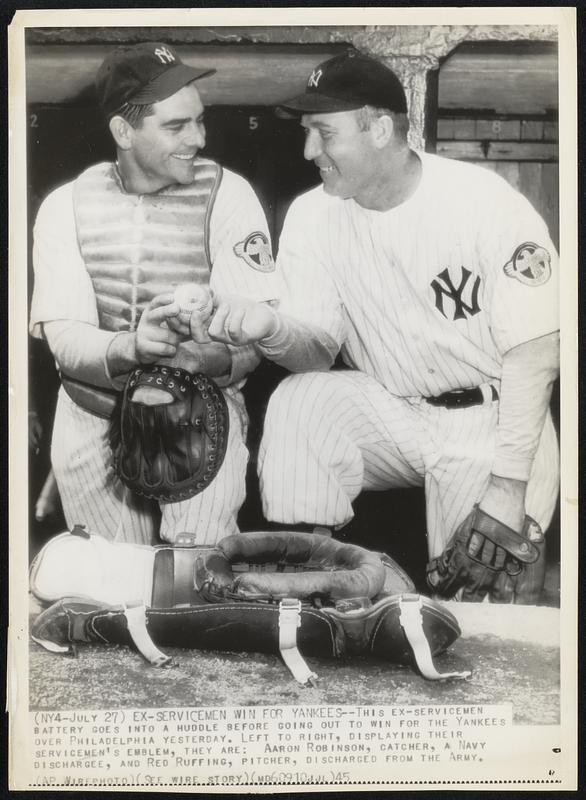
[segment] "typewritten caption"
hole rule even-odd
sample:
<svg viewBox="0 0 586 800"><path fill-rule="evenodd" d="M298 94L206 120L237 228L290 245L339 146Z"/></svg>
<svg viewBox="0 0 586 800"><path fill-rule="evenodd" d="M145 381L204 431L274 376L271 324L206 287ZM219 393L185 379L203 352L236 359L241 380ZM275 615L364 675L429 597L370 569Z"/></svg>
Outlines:
<svg viewBox="0 0 586 800"><path fill-rule="evenodd" d="M37 788L56 786L140 786L211 787L295 784L391 783L397 780L419 782L422 776L439 779L454 770L459 777L494 778L507 746L513 747L515 736L510 705L444 705L440 706L316 706L162 709L121 709L108 711L30 712L29 725L30 786ZM542 780L554 782L555 769L544 763Z"/></svg>

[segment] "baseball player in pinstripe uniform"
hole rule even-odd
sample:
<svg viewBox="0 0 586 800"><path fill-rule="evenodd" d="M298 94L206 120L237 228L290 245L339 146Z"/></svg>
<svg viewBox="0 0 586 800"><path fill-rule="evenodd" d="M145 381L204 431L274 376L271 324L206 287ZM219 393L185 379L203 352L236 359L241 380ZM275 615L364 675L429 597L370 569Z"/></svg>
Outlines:
<svg viewBox="0 0 586 800"><path fill-rule="evenodd" d="M429 557L438 557L475 505L513 531L521 531L527 513L545 530L551 521L558 490L558 447L549 409L552 385L558 373L558 259L545 224L526 199L490 170L412 150L407 143L408 118L405 94L397 77L379 62L351 51L321 64L312 71L304 94L282 105L286 112L299 116L306 135L304 156L318 166L322 184L297 198L290 207L281 237L277 262L286 281L279 312L261 304L235 303L219 308L209 333L221 342L257 342L261 353L299 374L286 378L271 398L258 462L266 517L279 522L343 526L353 517L352 502L363 489L382 490L394 487L425 486ZM339 351L348 369L328 371Z"/></svg>
<svg viewBox="0 0 586 800"><path fill-rule="evenodd" d="M222 294L234 293L262 302L276 297L275 276L266 221L255 193L243 178L197 155L205 143L204 110L195 82L212 72L183 64L172 48L162 43L143 43L114 50L97 73L96 88L117 148L117 162L93 165L75 180L54 190L41 205L34 231L35 284L31 315L31 333L47 340L62 376L52 443L52 462L68 525L82 523L111 540L150 543L159 531L158 508L132 494L116 477L108 437L109 417L129 371L139 364L164 363L207 374L223 387L231 416L227 454L219 474L206 490L189 500L161 505L160 537L171 542L183 531L194 533L198 543L213 543L224 535L236 532L236 514L244 498L247 451L244 443L247 421L240 389L246 375L260 360L253 348L213 342L195 343L184 333L173 291L180 284L198 284ZM163 400L159 390L145 391L141 402L155 404Z"/></svg>

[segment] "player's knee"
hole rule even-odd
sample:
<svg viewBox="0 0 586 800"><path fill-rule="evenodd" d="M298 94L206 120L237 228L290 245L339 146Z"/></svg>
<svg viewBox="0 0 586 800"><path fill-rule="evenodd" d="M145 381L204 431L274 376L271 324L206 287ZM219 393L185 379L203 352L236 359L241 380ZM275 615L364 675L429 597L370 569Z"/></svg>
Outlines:
<svg viewBox="0 0 586 800"><path fill-rule="evenodd" d="M291 430L301 433L320 426L319 420L323 415L323 394L321 390L316 390L317 383L315 378L324 378L326 375L304 374L295 374L282 381L269 400L265 422L265 437L268 433L270 439L276 433Z"/></svg>

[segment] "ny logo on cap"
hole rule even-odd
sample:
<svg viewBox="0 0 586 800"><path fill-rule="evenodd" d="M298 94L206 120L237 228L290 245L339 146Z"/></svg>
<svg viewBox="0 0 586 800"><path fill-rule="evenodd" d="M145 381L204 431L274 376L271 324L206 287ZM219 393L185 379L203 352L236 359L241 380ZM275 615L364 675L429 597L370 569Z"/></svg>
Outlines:
<svg viewBox="0 0 586 800"><path fill-rule="evenodd" d="M317 88L320 80L323 74L321 69L317 70L313 70L308 80L308 87L313 87Z"/></svg>
<svg viewBox="0 0 586 800"><path fill-rule="evenodd" d="M154 49L154 53L159 59L163 64L170 63L175 61L175 57L169 49L165 47Z"/></svg>

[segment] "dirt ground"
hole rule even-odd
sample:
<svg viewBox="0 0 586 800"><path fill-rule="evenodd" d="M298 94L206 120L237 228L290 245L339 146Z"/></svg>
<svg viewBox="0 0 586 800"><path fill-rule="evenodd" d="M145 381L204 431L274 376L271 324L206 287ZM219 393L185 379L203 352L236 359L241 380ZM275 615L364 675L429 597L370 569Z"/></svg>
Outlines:
<svg viewBox="0 0 586 800"><path fill-rule="evenodd" d="M461 625L462 636L437 662L438 670L473 668L472 678L465 681L428 682L408 667L362 658L337 661L313 658L308 661L319 677L316 688L303 688L293 680L279 656L239 653L166 650L173 658L173 667L155 669L129 648L115 646L79 645L76 657L53 655L34 643L30 643L29 684L30 710L257 705L302 705L345 704L364 705L512 703L515 724L557 724L559 720L559 609L551 608L446 603ZM33 600L31 612L34 616L40 609Z"/></svg>

